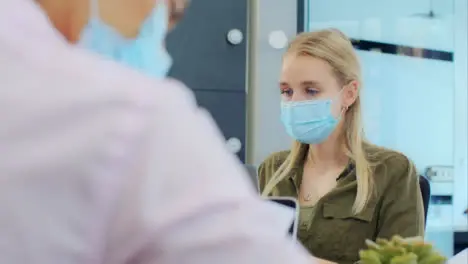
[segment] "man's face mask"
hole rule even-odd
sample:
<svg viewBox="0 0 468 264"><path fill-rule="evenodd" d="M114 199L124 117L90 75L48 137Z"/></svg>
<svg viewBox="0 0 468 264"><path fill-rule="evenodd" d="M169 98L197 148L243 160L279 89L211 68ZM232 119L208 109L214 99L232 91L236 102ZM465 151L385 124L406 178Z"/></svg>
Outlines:
<svg viewBox="0 0 468 264"><path fill-rule="evenodd" d="M172 64L172 59L163 45L164 40L168 29L168 11L167 6L163 1L159 1L152 12L144 21L136 38L131 39L124 36L115 29L103 22L99 15L99 11L98 0L91 0L91 17L89 22L82 32L78 44L83 47L106 57L125 64L156 78L162 78L166 76Z"/></svg>

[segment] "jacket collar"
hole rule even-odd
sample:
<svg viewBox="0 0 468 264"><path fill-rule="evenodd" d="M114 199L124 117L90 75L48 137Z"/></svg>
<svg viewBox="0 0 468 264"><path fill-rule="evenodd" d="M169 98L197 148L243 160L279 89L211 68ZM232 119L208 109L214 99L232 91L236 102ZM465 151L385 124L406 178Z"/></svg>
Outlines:
<svg viewBox="0 0 468 264"><path fill-rule="evenodd" d="M299 152L299 157L294 163L292 166L289 176L290 179L296 188L298 190L302 181L303 172L304 168L305 161L307 157L309 148L309 145L305 144L301 144ZM350 178L353 174L355 179L355 173L353 173L355 170L355 164L354 162L350 162L343 172L337 177L337 181L339 181L345 179L350 179Z"/></svg>

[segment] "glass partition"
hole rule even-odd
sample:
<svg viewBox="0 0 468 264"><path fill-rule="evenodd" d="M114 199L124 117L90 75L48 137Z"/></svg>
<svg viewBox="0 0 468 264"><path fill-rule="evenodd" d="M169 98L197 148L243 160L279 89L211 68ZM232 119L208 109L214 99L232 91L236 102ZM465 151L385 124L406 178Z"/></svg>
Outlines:
<svg viewBox="0 0 468 264"><path fill-rule="evenodd" d="M431 180L432 202L428 214L427 230L429 235L447 256L453 254L453 232L438 233L436 230L466 229L468 222L463 214L463 204L468 205L464 197L468 196L466 160L467 146L466 89L467 33L466 19L466 0L446 0L442 1L426 0L405 1L401 0L389 1L355 0L349 1L327 0L306 0L302 5L304 14L298 16L303 24L304 30L311 31L326 28L338 28L351 38L361 60L363 72L363 111L366 135L371 142L403 152L414 162L420 175L427 176ZM437 233L431 237L432 230ZM465 9L455 8L464 6Z"/></svg>

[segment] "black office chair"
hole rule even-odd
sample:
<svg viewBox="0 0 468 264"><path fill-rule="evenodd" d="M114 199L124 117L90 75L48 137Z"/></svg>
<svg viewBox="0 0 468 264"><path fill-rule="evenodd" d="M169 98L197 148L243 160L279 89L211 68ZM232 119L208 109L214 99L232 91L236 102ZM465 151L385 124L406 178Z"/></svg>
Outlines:
<svg viewBox="0 0 468 264"><path fill-rule="evenodd" d="M428 179L424 176L420 176L419 179L419 183L421 191L423 201L424 209L424 218L426 224L428 211L430 200L431 192L430 187L430 183Z"/></svg>

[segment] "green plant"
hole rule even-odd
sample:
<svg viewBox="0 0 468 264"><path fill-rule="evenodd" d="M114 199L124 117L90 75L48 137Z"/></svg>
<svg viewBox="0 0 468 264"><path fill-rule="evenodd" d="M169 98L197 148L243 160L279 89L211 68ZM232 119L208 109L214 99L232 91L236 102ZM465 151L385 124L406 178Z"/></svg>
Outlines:
<svg viewBox="0 0 468 264"><path fill-rule="evenodd" d="M431 244L427 243L421 238L409 238L405 239L399 236L394 236L391 240L383 239L377 239L376 242L366 240L367 249L359 251L360 260L359 264L442 264L446 262L446 258L441 255L435 250L433 248Z"/></svg>

